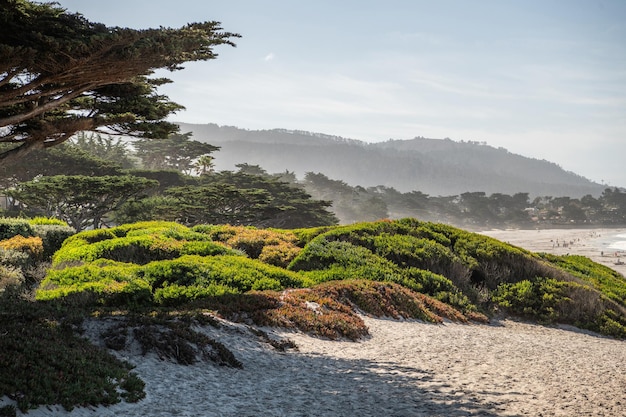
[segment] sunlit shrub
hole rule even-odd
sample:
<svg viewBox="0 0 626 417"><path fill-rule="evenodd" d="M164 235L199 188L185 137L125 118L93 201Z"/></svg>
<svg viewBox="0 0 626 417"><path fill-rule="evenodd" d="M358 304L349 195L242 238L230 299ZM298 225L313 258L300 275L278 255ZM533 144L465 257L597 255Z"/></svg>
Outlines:
<svg viewBox="0 0 626 417"><path fill-rule="evenodd" d="M73 266L68 266L61 269L53 268L49 270L45 280L42 282L41 287L44 288L50 284L57 286L70 285L78 283L106 280L113 280L122 282L134 280L137 276L137 271L141 268L138 265L101 259L95 262Z"/></svg>
<svg viewBox="0 0 626 417"><path fill-rule="evenodd" d="M503 284L493 295L493 300L514 314L548 323L556 322L570 324L609 335L622 338L626 337L626 317L615 312L613 302L607 299L601 293L589 286L569 281L559 281L548 278L538 278L533 281L525 280L515 284Z"/></svg>
<svg viewBox="0 0 626 417"><path fill-rule="evenodd" d="M195 285L193 286L207 287L211 285L222 285L232 289L237 292L244 292L256 289L277 289L289 287L301 287L304 281L299 274L266 264L259 261L239 256L226 255L211 257L206 257L191 255L186 255L173 260L155 261L144 266L141 270L141 276L151 284L155 289L174 284L184 286Z"/></svg>
<svg viewBox="0 0 626 417"><path fill-rule="evenodd" d="M493 300L513 313L522 316L539 320L545 322L554 322L560 317L559 312L562 308L561 304L568 301L566 291L566 287L571 284L566 282L543 278L538 278L532 281L525 280L512 284L503 284L493 293Z"/></svg>
<svg viewBox="0 0 626 417"><path fill-rule="evenodd" d="M96 229L90 230L83 231L68 238L64 242L62 246L63 249L82 246L102 241L116 238L121 236L117 236L113 233L112 229Z"/></svg>
<svg viewBox="0 0 626 417"><path fill-rule="evenodd" d="M62 247L53 258L53 263L57 264L62 262L77 261L91 262L101 258L124 262L130 262L140 264L144 264L154 260L165 259L172 259L178 256L183 246L183 242L170 239L165 239L158 235L139 235L103 240L87 245Z"/></svg>
<svg viewBox="0 0 626 417"><path fill-rule="evenodd" d="M258 258L261 261L268 264L285 268L289 265L294 258L298 255L301 250L302 249L293 244L285 243L278 243L280 244L264 246Z"/></svg>
<svg viewBox="0 0 626 417"><path fill-rule="evenodd" d="M243 252L231 249L220 243L211 241L187 241L182 244L179 253L181 255L197 255L206 256L227 255L225 254L231 255L246 256Z"/></svg>
<svg viewBox="0 0 626 417"><path fill-rule="evenodd" d="M621 339L626 339L626 318L612 310L607 310L597 319L597 329L592 329L600 332L603 334L615 337Z"/></svg>
<svg viewBox="0 0 626 417"><path fill-rule="evenodd" d="M568 255L560 256L543 253L539 254L542 258L572 274L583 281L588 283L619 304L626 308L626 281L622 275L616 271L604 265L597 263L586 257L575 255Z"/></svg>
<svg viewBox="0 0 626 417"><path fill-rule="evenodd" d="M241 251L251 258L255 259L259 259L267 263L278 266L286 266L297 254L300 249L297 245L298 239L296 235L290 231L284 231L265 229L258 229L254 227L234 226L227 225L213 226L201 225L193 228L194 231L202 232L215 241L221 242L230 247Z"/></svg>
<svg viewBox="0 0 626 417"><path fill-rule="evenodd" d="M119 281L110 278L95 281L74 283L74 284L56 287L48 285L38 290L36 294L36 299L40 301L59 299L66 299L76 304L131 307L135 306L148 305L152 302L152 293L149 284L142 280L138 279L127 281ZM79 300L77 304L75 300Z"/></svg>
<svg viewBox="0 0 626 417"><path fill-rule="evenodd" d="M210 240L210 238L201 233L195 232L183 225L174 222L158 221L147 221L121 225L114 228L114 232L121 236L127 236L152 235L157 234L165 238L170 238L176 240L187 240L191 241L202 240Z"/></svg>
<svg viewBox="0 0 626 417"><path fill-rule="evenodd" d="M102 258L125 262L143 264L156 260L173 259L184 254L198 254L207 256L212 255L237 253L222 245L211 241L209 237L201 233L194 232L184 226L169 222L142 222L129 225L124 225L109 229L92 230L79 233L67 239L60 250L56 252L53 258L53 265L77 261L89 262Z"/></svg>
<svg viewBox="0 0 626 417"><path fill-rule="evenodd" d="M370 250L364 247L355 245L349 242L339 241L327 241L324 236L320 236L309 243L305 247L290 264L288 268L295 271L306 271L319 270L334 266L353 267L365 265L372 261L375 256Z"/></svg>
<svg viewBox="0 0 626 417"><path fill-rule="evenodd" d="M187 285L171 284L158 288L154 292L154 301L159 304L166 306L175 306L193 301L199 299L222 296L226 294L231 294L240 293L233 288L223 285L211 283L205 286L195 285Z"/></svg>
<svg viewBox="0 0 626 417"><path fill-rule="evenodd" d="M49 300L84 293L85 300L104 305L129 305L146 304L150 302L152 298L150 285L144 280L138 277L139 265L103 260L87 264L56 269L50 269L46 277L42 282L36 294L37 300Z"/></svg>
<svg viewBox="0 0 626 417"><path fill-rule="evenodd" d="M70 226L64 221L56 218L46 217L33 217L35 218L28 219L28 223L33 226L36 225L52 225L68 227Z"/></svg>
<svg viewBox="0 0 626 417"><path fill-rule="evenodd" d="M41 258L44 252L42 239L39 237L24 237L20 234L8 239L0 241L0 249L7 250L20 251L25 253L35 260Z"/></svg>
<svg viewBox="0 0 626 417"><path fill-rule="evenodd" d="M340 226L321 226L317 227L296 229L291 229L291 231L298 239L298 246L302 247L304 246L316 237L330 230L331 230L336 228Z"/></svg>

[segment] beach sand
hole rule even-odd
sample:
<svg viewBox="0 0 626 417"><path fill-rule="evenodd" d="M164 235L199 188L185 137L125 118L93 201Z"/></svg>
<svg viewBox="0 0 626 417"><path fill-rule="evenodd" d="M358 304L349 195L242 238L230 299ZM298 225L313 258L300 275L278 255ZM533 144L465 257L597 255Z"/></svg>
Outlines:
<svg viewBox="0 0 626 417"><path fill-rule="evenodd" d="M626 234L626 229L560 229L526 230L495 230L485 231L480 233L534 252L543 252L558 255L578 255L585 256L596 262L609 267L626 276L626 253L607 248L609 237L618 234ZM621 265L615 265L620 260L625 263Z"/></svg>
<svg viewBox="0 0 626 417"><path fill-rule="evenodd" d="M626 416L626 343L567 326L543 326L511 320L494 320L490 325L445 323L440 325L364 317L372 336L358 342L321 340L300 333L268 328L264 329L272 338L290 338L299 348L280 353L252 332L246 325L223 322L221 328L203 327L201 331L225 344L243 364L244 369L232 369L206 363L184 366L162 361L154 356L141 356L135 347L118 354L136 366L135 370L146 383L147 398L136 404L121 403L107 408L78 408L69 413L58 407L43 407L26 414L36 416L298 416ZM589 231L543 231L493 231L485 233L517 245L539 251L552 251L550 239L577 240L568 251L595 256L597 240ZM98 344L97 334L102 322L87 322L87 333Z"/></svg>

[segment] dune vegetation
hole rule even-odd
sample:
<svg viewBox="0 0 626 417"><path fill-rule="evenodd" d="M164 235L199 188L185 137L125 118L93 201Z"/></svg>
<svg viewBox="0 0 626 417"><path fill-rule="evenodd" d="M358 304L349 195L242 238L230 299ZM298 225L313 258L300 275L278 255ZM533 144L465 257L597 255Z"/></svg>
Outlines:
<svg viewBox="0 0 626 417"><path fill-rule="evenodd" d="M407 219L288 230L222 225L185 226L171 222L142 222L76 233L64 223L42 218L34 219L0 219L0 333L0 368L10 371L0 373L0 395L14 398L22 411L45 404L62 404L65 408L141 400L144 384L132 371L131 366L79 336L84 320L115 316L119 324L107 330L102 336L108 349L123 350L131 337L142 345L142 352L155 351L161 356L186 365L205 358L234 368L243 366L226 347L193 330L194 325L216 324L219 317L251 326L274 326L300 330L320 337L357 340L368 333L361 314L438 323L448 321L485 323L494 318L513 316L546 324L565 323L616 338L626 338L626 281L623 276L584 257L536 254L488 237L443 224ZM35 380L26 376L35 373L42 376Z"/></svg>

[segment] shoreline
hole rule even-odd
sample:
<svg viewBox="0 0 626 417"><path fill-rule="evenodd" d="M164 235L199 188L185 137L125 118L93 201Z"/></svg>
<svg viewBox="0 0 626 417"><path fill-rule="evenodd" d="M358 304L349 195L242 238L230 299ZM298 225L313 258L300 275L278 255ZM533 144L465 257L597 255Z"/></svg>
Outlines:
<svg viewBox="0 0 626 417"><path fill-rule="evenodd" d="M626 234L626 227L618 228L595 228L559 229L496 229L478 232L477 233L492 237L504 242L535 252L542 252L557 255L579 255L587 257L596 262L612 269L626 277L626 264L615 264L620 261L626 261L626 252L622 250L609 248L610 244L614 241L613 236L620 234Z"/></svg>

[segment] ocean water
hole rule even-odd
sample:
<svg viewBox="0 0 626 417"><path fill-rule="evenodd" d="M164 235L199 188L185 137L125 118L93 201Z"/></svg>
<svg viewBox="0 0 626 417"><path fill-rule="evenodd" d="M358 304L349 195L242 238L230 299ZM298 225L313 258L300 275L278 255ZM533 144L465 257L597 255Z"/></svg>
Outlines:
<svg viewBox="0 0 626 417"><path fill-rule="evenodd" d="M604 229L602 235L596 242L600 249L604 250L606 252L611 253L616 252L621 255L626 255L626 232L623 228L621 229L616 229L612 231L609 229Z"/></svg>
<svg viewBox="0 0 626 417"><path fill-rule="evenodd" d="M611 235L607 241L609 249L619 251L626 251L626 233L621 233L617 234Z"/></svg>

